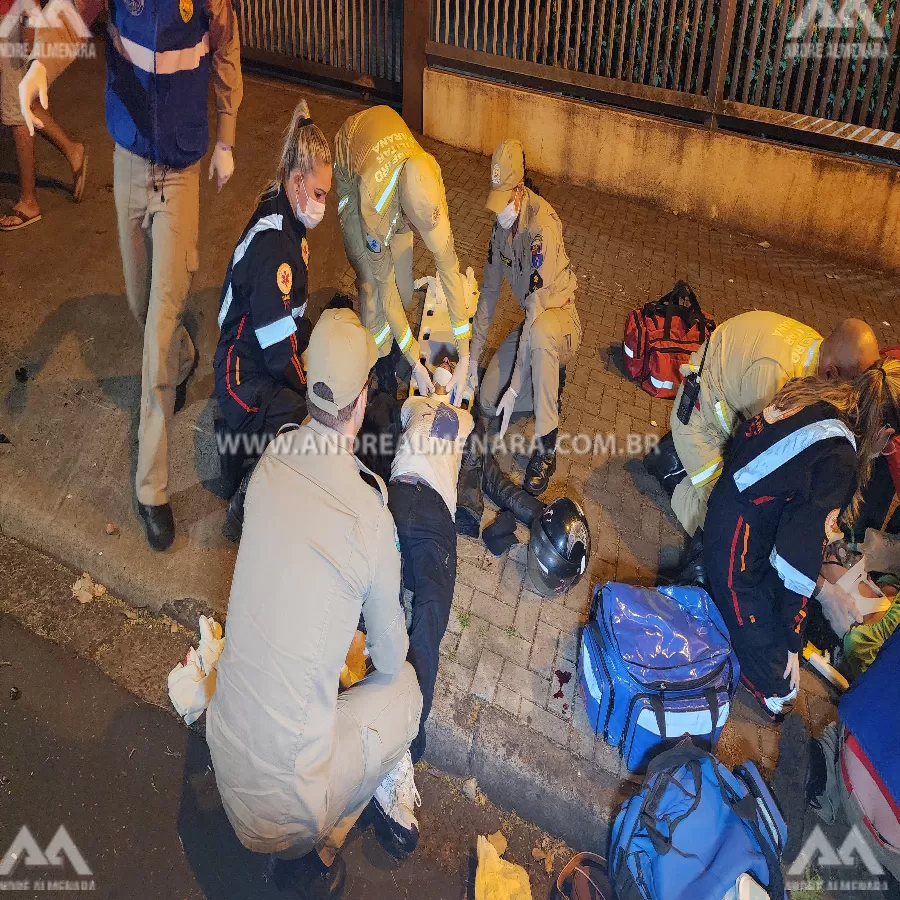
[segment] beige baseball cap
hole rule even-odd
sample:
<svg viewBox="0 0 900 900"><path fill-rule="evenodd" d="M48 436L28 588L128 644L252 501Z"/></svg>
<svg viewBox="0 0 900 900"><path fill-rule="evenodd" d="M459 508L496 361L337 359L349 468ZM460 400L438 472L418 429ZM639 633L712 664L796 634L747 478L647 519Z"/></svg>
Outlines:
<svg viewBox="0 0 900 900"><path fill-rule="evenodd" d="M307 352L308 401L324 412L336 415L356 399L366 384L371 370L379 356L376 344L371 334L352 310L342 308L324 310L311 334Z"/></svg>
<svg viewBox="0 0 900 900"><path fill-rule="evenodd" d="M524 151L519 139L508 139L499 145L492 156L491 165L491 189L486 204L486 208L497 215L510 203L510 192L523 181L525 173Z"/></svg>

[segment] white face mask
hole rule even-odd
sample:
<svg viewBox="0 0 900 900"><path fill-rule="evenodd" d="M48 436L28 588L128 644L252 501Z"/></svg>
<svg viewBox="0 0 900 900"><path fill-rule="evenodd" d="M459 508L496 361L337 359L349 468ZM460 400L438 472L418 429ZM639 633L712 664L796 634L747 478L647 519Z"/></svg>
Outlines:
<svg viewBox="0 0 900 900"><path fill-rule="evenodd" d="M309 196L305 186L305 180L301 178L301 182L307 201L306 211L302 210L298 201L295 208L297 217L307 229L313 229L323 220L326 209L325 204L320 202L314 198Z"/></svg>
<svg viewBox="0 0 900 900"><path fill-rule="evenodd" d="M447 369L442 366L438 366L434 372L433 379L434 383L446 388L452 379L452 373Z"/></svg>
<svg viewBox="0 0 900 900"><path fill-rule="evenodd" d="M507 230L512 227L518 216L518 211L516 210L515 201L511 200L509 204L497 215L497 221L502 229Z"/></svg>

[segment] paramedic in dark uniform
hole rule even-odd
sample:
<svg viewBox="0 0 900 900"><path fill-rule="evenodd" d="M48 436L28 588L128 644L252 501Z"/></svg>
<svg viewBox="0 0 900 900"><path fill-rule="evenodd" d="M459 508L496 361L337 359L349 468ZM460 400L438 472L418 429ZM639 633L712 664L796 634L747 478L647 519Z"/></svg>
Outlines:
<svg viewBox="0 0 900 900"><path fill-rule="evenodd" d="M307 104L302 100L296 109L287 134L276 179L263 194L236 247L224 283L219 313L220 337L214 361L216 396L230 431L275 434L284 423L301 423L306 417L306 378L302 356L312 328L307 317L309 251L306 231L321 222L332 178L330 145L318 127L310 119Z"/></svg>
<svg viewBox="0 0 900 900"><path fill-rule="evenodd" d="M221 189L232 175L237 112L242 96L238 24L231 0L75 0L74 5L84 23L90 25L103 8L108 10L106 50L106 124L115 145L113 160L113 186L126 291L130 310L143 329L143 353L135 492L149 545L158 552L169 548L175 536L174 516L168 500L169 460L168 436L176 404L176 388L184 385L197 363L197 352L182 320L198 264L200 164L209 147L208 96L212 85L217 113L216 141L208 172ZM19 86L20 109L31 134L43 124L33 110L39 100L46 109L48 87L77 56L86 39L75 26L79 16L55 15L49 28L41 30L30 65ZM54 48L54 55L37 58L42 47Z"/></svg>
<svg viewBox="0 0 900 900"><path fill-rule="evenodd" d="M525 155L519 140L507 140L498 147L491 160L491 190L485 207L497 216L491 235L471 343L469 382L474 390L478 385L478 362L493 318L504 276L525 313L524 323L509 334L489 363L480 391L480 407L487 417L501 416L499 436L505 434L512 412L534 412L536 447L525 471L524 489L536 497L546 489L555 468L560 397L565 367L580 345L582 330L574 300L576 280L563 244L562 225L551 205L525 184Z"/></svg>
<svg viewBox="0 0 900 900"><path fill-rule="evenodd" d="M717 527L704 530L704 555L711 593L725 620L740 664L742 680L770 717L780 721L799 692L799 655L802 649L809 599L818 598L830 623L840 634L859 618L854 602L845 591L819 577L825 546L841 534L838 524L843 509L851 521L858 508L860 494L870 478L872 458L882 451L898 425L895 411L900 400L900 361L883 359L852 382L807 378L790 381L763 411L738 427L721 476L710 496L707 519ZM847 617L839 625L836 609Z"/></svg>

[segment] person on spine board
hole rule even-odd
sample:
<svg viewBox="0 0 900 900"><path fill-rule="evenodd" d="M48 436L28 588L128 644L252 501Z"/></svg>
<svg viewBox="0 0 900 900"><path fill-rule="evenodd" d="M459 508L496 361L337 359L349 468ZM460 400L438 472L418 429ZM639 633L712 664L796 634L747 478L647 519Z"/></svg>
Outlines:
<svg viewBox="0 0 900 900"><path fill-rule="evenodd" d="M900 360L882 360L852 383L812 377L790 381L764 410L737 429L728 458L709 500L708 518L716 525L704 532L704 557L710 592L724 618L741 666L742 679L770 717L777 720L791 707L799 686L799 657L805 633L808 599L819 597L825 615L839 633L861 618L852 597L820 576L825 547L835 534L842 508L851 522L870 476L873 457L882 451L897 425L897 405L900 400Z"/></svg>
<svg viewBox="0 0 900 900"><path fill-rule="evenodd" d="M522 325L510 332L491 359L480 388L479 399L482 412L489 418L500 417L499 436L504 436L512 414L534 412L536 445L527 467L523 488L536 497L545 491L556 468L556 444L565 367L577 351L583 334L574 299L576 280L564 247L561 222L553 209L526 181L525 156L520 141L512 139L504 141L494 152L491 163L491 188L485 207L497 216L489 243L479 302L474 320L468 380L473 390L478 390L478 363L499 298L502 281L505 277L526 315Z"/></svg>
<svg viewBox="0 0 900 900"><path fill-rule="evenodd" d="M425 754L425 724L431 708L438 669L439 647L448 623L456 576L456 533L454 521L461 450L475 423L469 413L450 404L448 390L453 378L453 365L446 358L434 371L434 394L430 396L412 395L404 402L401 412L402 435L391 468L389 506L396 525L402 559L402 580L404 588L413 594L412 621L408 659L415 668L423 698L423 708L419 732L411 747L412 761L417 762Z"/></svg>
<svg viewBox="0 0 900 900"><path fill-rule="evenodd" d="M223 286L219 315L220 336L214 359L215 395L230 431L272 437L285 423L302 423L307 414L307 387L303 359L312 327L307 316L309 247L306 232L321 223L332 180L330 144L311 119L306 101L299 102L284 138L276 177L263 192L231 258ZM243 516L243 501L251 472L246 473L226 512L225 535L238 539Z"/></svg>
<svg viewBox="0 0 900 900"><path fill-rule="evenodd" d="M424 151L398 113L386 106L376 106L351 116L341 127L335 139L334 171L338 197L338 212L347 256L355 271L362 321L373 335L381 358L376 369L381 387L396 397L397 386L392 349L394 340L409 363L419 393L426 396L433 392L431 377L420 356L418 343L413 335L404 310L413 300L413 229L417 230L434 257L438 275L448 304L459 363L449 389L451 404L460 405L468 371L471 330L467 309L464 282L457 257L440 168L434 157Z"/></svg>
<svg viewBox="0 0 900 900"><path fill-rule="evenodd" d="M648 468L664 482L677 518L692 539L681 565L680 581L692 582L703 581L702 552L707 500L722 472L731 436L740 423L758 416L788 379L816 375L826 379L852 379L879 358L877 339L871 328L861 320L845 319L824 340L814 329L787 317L768 311L751 311L724 321L692 356L689 366L682 367L682 375L700 371L698 395L690 409L687 424L679 418L679 410L690 381L684 380L673 404L670 424L674 450L682 466L678 467L665 440L660 443L661 454L648 455ZM686 471L673 487L681 467Z"/></svg>

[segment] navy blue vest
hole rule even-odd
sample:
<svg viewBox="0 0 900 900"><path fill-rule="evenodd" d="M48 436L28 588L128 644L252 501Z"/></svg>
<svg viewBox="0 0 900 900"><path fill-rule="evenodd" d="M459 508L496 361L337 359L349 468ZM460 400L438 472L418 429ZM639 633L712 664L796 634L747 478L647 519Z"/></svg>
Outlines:
<svg viewBox="0 0 900 900"><path fill-rule="evenodd" d="M198 161L206 153L209 141L207 103L210 74L209 19L203 0L111 0L107 48L106 114L108 130L117 144L142 158L178 169L184 168Z"/></svg>

